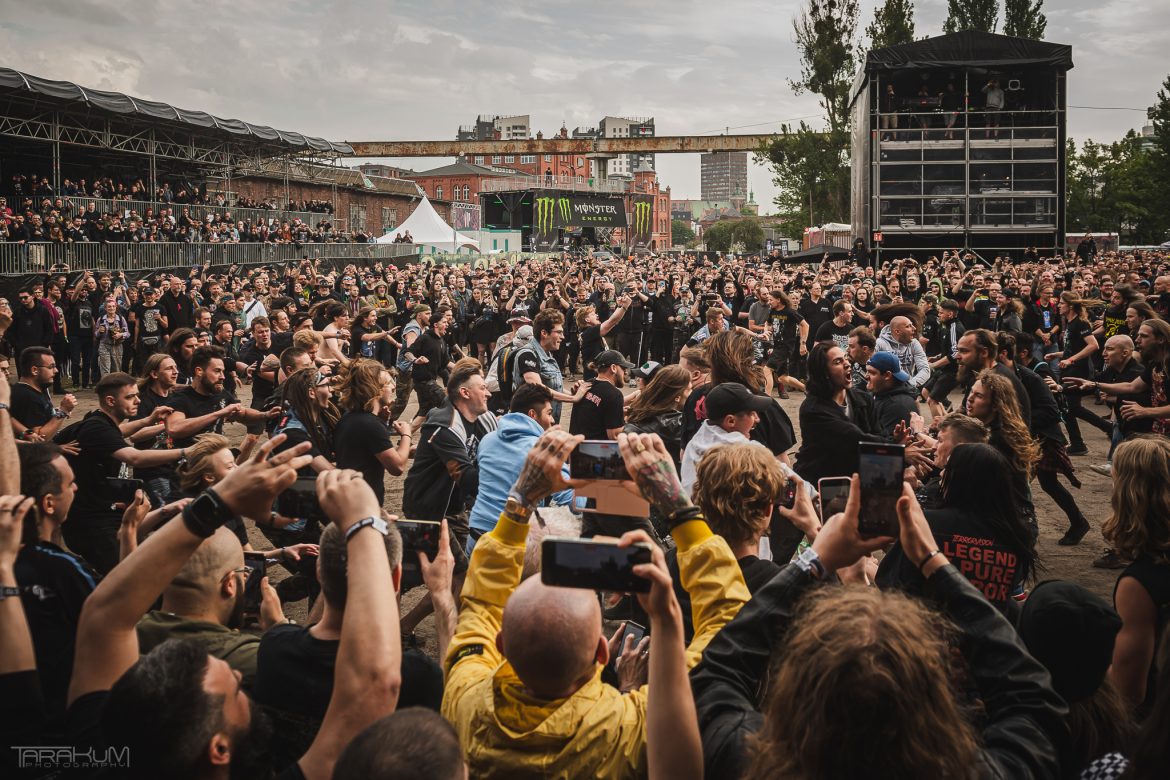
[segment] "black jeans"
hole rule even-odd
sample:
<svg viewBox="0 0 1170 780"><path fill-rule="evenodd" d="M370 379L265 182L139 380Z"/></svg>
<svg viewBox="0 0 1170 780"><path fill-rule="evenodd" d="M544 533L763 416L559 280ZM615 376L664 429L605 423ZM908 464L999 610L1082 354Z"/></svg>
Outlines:
<svg viewBox="0 0 1170 780"><path fill-rule="evenodd" d="M1056 473L1048 471L1039 471L1036 478L1044 492L1048 494L1066 515L1071 525L1076 525L1085 519L1072 494L1061 484Z"/></svg>
<svg viewBox="0 0 1170 780"><path fill-rule="evenodd" d="M100 377L100 372L97 365L94 343L92 338L85 339L74 337L69 340L69 349L71 368L71 378L75 386L79 385L87 387L92 384L96 384Z"/></svg>
<svg viewBox="0 0 1170 780"><path fill-rule="evenodd" d="M1112 423L1107 421L1083 406L1083 396L1075 393L1065 393L1069 411L1065 418L1065 422L1070 442L1070 448L1079 449L1085 446L1083 437L1077 419L1083 420L1112 438Z"/></svg>

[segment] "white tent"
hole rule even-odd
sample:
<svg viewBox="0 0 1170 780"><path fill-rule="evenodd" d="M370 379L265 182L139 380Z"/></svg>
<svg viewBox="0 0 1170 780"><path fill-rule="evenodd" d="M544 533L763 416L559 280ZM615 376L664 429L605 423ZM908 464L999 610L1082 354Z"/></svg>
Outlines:
<svg viewBox="0 0 1170 780"><path fill-rule="evenodd" d="M432 251L455 252L464 246L479 250L478 241L456 231L441 218L425 195L422 202L406 220L394 230L376 239L376 243L393 243L396 238L406 232L410 233L413 245L431 247Z"/></svg>

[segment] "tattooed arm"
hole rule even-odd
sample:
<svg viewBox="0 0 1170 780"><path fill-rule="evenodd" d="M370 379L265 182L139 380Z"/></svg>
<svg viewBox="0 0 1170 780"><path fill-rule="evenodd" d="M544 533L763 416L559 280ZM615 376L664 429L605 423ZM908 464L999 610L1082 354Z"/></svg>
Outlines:
<svg viewBox="0 0 1170 780"><path fill-rule="evenodd" d="M655 434L623 434L618 435L619 448L633 481L624 483L627 489L648 500L664 518L693 505L681 485L673 461L660 437Z"/></svg>
<svg viewBox="0 0 1170 780"><path fill-rule="evenodd" d="M562 468L570 453L585 437L573 436L562 430L554 428L549 430L540 437L527 456L519 476L509 492L509 498L515 498L526 507L533 507L544 498L552 494L576 485L578 481L572 480L566 482L562 476Z"/></svg>

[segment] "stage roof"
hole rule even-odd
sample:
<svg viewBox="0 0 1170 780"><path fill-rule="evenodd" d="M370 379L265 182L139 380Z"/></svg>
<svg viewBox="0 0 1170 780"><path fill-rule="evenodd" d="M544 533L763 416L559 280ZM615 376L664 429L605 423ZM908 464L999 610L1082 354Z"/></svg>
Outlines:
<svg viewBox="0 0 1170 780"><path fill-rule="evenodd" d="M866 56L864 70L868 73L896 70L975 66L987 68L1010 66L1043 65L1066 70L1073 68L1072 46L971 30L959 32L869 51Z"/></svg>
<svg viewBox="0 0 1170 780"><path fill-rule="evenodd" d="M0 91L32 93L40 98L65 104L86 105L112 114L130 115L175 122L205 131L218 132L237 137L249 137L260 141L285 145L293 149L349 155L354 151L345 142L335 142L234 119L224 119L199 111L177 108L170 104L133 97L122 93L81 87L71 82L51 80L0 67Z"/></svg>

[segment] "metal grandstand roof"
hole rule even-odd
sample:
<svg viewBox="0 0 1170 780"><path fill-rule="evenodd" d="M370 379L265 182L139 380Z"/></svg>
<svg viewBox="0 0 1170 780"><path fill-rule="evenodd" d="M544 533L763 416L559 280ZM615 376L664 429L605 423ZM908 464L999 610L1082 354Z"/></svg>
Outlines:
<svg viewBox="0 0 1170 780"><path fill-rule="evenodd" d="M27 74L8 68L0 67L0 90L31 92L39 96L63 102L83 103L103 111L123 115L136 115L186 124L206 130L219 131L232 135L251 137L259 140L322 153L353 154L352 148L344 142L334 142L289 131L284 131L235 119L223 119L204 112L179 108L166 103L138 98L121 93L82 87L71 82L51 80Z"/></svg>

